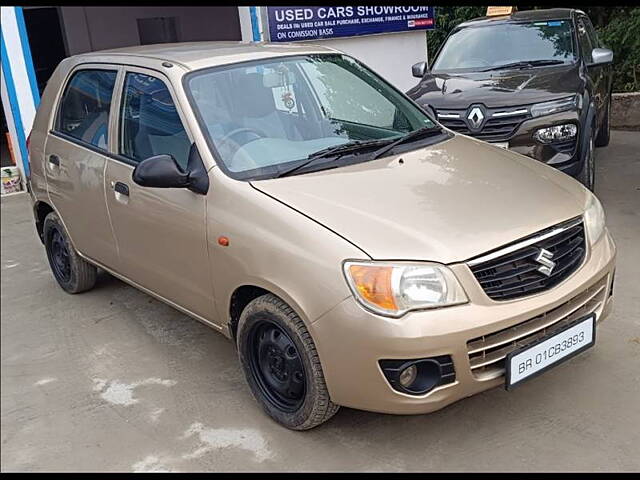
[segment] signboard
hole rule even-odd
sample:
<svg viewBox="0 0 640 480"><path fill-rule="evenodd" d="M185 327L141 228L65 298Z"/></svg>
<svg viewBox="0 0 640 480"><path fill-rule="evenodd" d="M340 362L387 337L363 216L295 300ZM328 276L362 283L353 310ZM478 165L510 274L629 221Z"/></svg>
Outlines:
<svg viewBox="0 0 640 480"><path fill-rule="evenodd" d="M517 11L517 7L507 6L488 6L487 9L486 16L497 16L510 15Z"/></svg>
<svg viewBox="0 0 640 480"><path fill-rule="evenodd" d="M431 29L435 28L434 7L418 6L356 6L294 7L267 7L267 18L269 30L269 41L274 42L285 42L366 35L394 32Z"/></svg>

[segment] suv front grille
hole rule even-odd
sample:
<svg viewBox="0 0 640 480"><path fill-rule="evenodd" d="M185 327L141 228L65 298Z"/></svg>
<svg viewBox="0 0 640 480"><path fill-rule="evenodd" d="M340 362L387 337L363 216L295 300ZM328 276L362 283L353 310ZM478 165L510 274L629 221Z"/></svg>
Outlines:
<svg viewBox="0 0 640 480"><path fill-rule="evenodd" d="M568 222L538 233L517 242L512 247L508 246L500 249L496 252L468 262L471 270L487 295L494 300L508 300L547 290L560 283L574 272L580 265L586 253L584 227L581 219ZM549 275L541 270L548 261L554 263ZM547 254L546 258L538 259L543 252ZM522 248L517 248L519 244L523 244ZM504 255L499 254L504 250Z"/></svg>
<svg viewBox="0 0 640 480"><path fill-rule="evenodd" d="M468 117L470 109L455 109L437 110L438 117L438 121L448 128L462 134L472 136L479 139L491 142L496 142L508 140L516 131L520 124L531 117L527 107L514 107L506 110L504 108L498 109L485 109L483 114L487 117L479 129L470 128Z"/></svg>
<svg viewBox="0 0 640 480"><path fill-rule="evenodd" d="M467 347L472 374L479 380L487 380L498 377L504 373L505 364L505 357L511 352L547 335L551 335L572 322L597 311L603 304L606 295L607 277L605 276L589 288L557 307L553 309L514 326L479 337L473 339L467 342Z"/></svg>

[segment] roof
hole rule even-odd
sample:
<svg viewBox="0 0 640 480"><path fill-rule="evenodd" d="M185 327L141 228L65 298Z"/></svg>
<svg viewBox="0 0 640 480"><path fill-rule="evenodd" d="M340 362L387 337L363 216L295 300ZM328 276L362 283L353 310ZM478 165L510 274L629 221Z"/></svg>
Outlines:
<svg viewBox="0 0 640 480"><path fill-rule="evenodd" d="M309 44L280 43L278 44L233 42L223 41L171 43L126 47L92 52L76 55L86 61L93 61L100 57L127 56L129 61L137 58L164 61L181 65L190 70L245 61L291 55L317 53L333 53L337 51L327 47Z"/></svg>
<svg viewBox="0 0 640 480"><path fill-rule="evenodd" d="M526 21L542 21L549 20L568 19L572 18L572 14L578 10L565 8L556 8L554 9L528 10L524 11L518 11L510 15L498 16L488 16L475 18L466 22L461 23L458 27L462 27L488 25L496 23L502 23Z"/></svg>

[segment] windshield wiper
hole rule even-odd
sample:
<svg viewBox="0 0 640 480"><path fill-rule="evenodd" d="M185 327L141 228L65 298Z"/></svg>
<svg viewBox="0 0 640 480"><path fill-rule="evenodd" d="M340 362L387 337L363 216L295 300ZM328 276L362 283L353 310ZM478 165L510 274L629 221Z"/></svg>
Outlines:
<svg viewBox="0 0 640 480"><path fill-rule="evenodd" d="M371 159L375 159L379 158L392 149L398 145L417 139L424 136L425 137L435 135L442 133L442 129L438 126L426 126L413 131L406 134L400 138L374 152Z"/></svg>
<svg viewBox="0 0 640 480"><path fill-rule="evenodd" d="M546 60L537 60L521 61L504 64L491 67L481 70L483 72L503 69L516 68L529 68L537 66L555 65L560 64L564 64L565 62L561 60L550 59Z"/></svg>
<svg viewBox="0 0 640 480"><path fill-rule="evenodd" d="M334 156L341 156L347 153L369 148L388 142L388 139L382 139L380 140L358 141L358 140L342 144L332 146L312 153L302 162L295 166L278 174L275 178L281 178L292 174L298 171L320 159L322 159Z"/></svg>

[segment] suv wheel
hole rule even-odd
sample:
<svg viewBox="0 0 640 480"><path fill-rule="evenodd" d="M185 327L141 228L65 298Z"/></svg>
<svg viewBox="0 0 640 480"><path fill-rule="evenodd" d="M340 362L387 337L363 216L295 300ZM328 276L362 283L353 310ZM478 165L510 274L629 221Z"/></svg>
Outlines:
<svg viewBox="0 0 640 480"><path fill-rule="evenodd" d="M607 104L604 121L598 133L598 135L595 141L595 147L604 147L608 145L610 140L610 127L611 105L611 98Z"/></svg>
<svg viewBox="0 0 640 480"><path fill-rule="evenodd" d="M581 162L582 168L577 178L585 187L592 191L594 190L595 180L595 157L594 138L593 131L591 130L586 150L582 154Z"/></svg>
<svg viewBox="0 0 640 480"><path fill-rule="evenodd" d="M54 211L46 216L43 227L45 249L52 272L59 285L70 294L79 293L91 289L95 285L97 274L97 269L79 256L71 244L67 233L58 216Z"/></svg>
<svg viewBox="0 0 640 480"><path fill-rule="evenodd" d="M241 364L253 395L268 415L286 427L295 430L307 430L319 425L330 419L340 408L331 402L318 356L314 343L304 323L290 307L275 295L267 294L255 299L247 305L241 315L238 326L237 341Z"/></svg>

